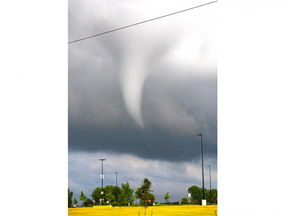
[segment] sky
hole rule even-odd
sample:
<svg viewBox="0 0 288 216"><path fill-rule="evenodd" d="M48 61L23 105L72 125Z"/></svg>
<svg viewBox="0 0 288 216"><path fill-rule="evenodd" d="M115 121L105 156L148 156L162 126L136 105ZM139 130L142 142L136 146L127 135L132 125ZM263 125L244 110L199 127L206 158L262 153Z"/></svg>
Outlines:
<svg viewBox="0 0 288 216"><path fill-rule="evenodd" d="M74 193L74 197L78 198L81 190L89 196L96 187L101 187L101 165L100 158L105 158L104 167L104 185L115 185L117 171L118 185L128 182L135 191L140 186L143 179L147 178L152 181L152 189L157 201L164 201L163 195L170 191L170 201L178 201L187 195L187 189L194 184L202 188L201 143L199 133L203 134L204 156L204 171L205 187L210 188L208 165L211 165L211 179L212 188L217 188L217 70L216 39L216 3L203 7L97 37L69 44L68 49L68 186ZM111 1L70 0L68 7L68 36L70 41L85 37L196 6L209 1L141 1L137 0Z"/></svg>

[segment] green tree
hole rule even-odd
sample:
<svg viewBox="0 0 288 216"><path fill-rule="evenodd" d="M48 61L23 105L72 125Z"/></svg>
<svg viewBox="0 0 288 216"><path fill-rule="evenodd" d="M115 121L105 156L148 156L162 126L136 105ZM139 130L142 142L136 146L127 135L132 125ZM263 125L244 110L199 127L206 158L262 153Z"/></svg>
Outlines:
<svg viewBox="0 0 288 216"><path fill-rule="evenodd" d="M122 191L118 186L116 189L116 187L112 185L108 185L104 187L103 190L104 191L103 198L105 202L104 204L106 204L107 200L110 202L108 203L114 206L120 202L116 203L116 193L118 198L120 195L121 197ZM91 195L91 197L95 200L95 204L100 204L101 194L102 189L99 187L98 187L94 189ZM120 199L119 197L118 201ZM126 204L127 206L127 203Z"/></svg>
<svg viewBox="0 0 288 216"><path fill-rule="evenodd" d="M208 203L211 204L210 191L211 190L207 190L205 187L204 190L205 198L207 202L208 205ZM211 196L212 194L212 189L211 191Z"/></svg>
<svg viewBox="0 0 288 216"><path fill-rule="evenodd" d="M189 187L188 191L191 195L190 201L191 199L192 204L201 204L202 196L202 189L199 187L195 185L190 187Z"/></svg>
<svg viewBox="0 0 288 216"><path fill-rule="evenodd" d="M79 204L78 203L77 199L75 198L74 197L73 204L75 205Z"/></svg>
<svg viewBox="0 0 288 216"><path fill-rule="evenodd" d="M167 192L164 196L165 202L168 203L171 196L168 194L171 192Z"/></svg>
<svg viewBox="0 0 288 216"><path fill-rule="evenodd" d="M96 205L100 204L101 194L102 188L100 187L98 187L94 189L91 195L91 197L95 200L95 204L98 204ZM105 192L104 195L105 197Z"/></svg>
<svg viewBox="0 0 288 216"><path fill-rule="evenodd" d="M115 194L114 189L115 191L115 187L111 185L107 185L104 189L104 195L105 193L104 199L106 203L108 200L111 205L112 203L112 202L116 200Z"/></svg>
<svg viewBox="0 0 288 216"><path fill-rule="evenodd" d="M112 202L112 205L115 206L119 205L119 197L120 199L122 195L122 191L121 188L117 186L117 188L115 185L114 191L115 197L115 201Z"/></svg>
<svg viewBox="0 0 288 216"><path fill-rule="evenodd" d="M211 190L212 198L212 205L213 203L217 204L217 189L213 189Z"/></svg>
<svg viewBox="0 0 288 216"><path fill-rule="evenodd" d="M205 188L204 190L205 198L207 201L207 203L213 204L214 203L218 204L217 203L217 189L211 189L211 192Z"/></svg>
<svg viewBox="0 0 288 216"><path fill-rule="evenodd" d="M188 204L188 198L184 197L181 199L181 204Z"/></svg>
<svg viewBox="0 0 288 216"><path fill-rule="evenodd" d="M121 192L120 196L117 197L119 197L119 201L120 205L127 205L128 203L133 204L133 203L135 200L134 191L130 186L128 180L126 184L123 184L122 182L121 187Z"/></svg>
<svg viewBox="0 0 288 216"><path fill-rule="evenodd" d="M68 188L68 207L71 207L72 203L73 192L69 190L71 189Z"/></svg>
<svg viewBox="0 0 288 216"><path fill-rule="evenodd" d="M149 193L147 197L148 199L148 201L146 203L147 206L152 206L155 201L155 197L154 194L150 193ZM145 203L143 200L140 200L140 205L142 206L143 205L144 207ZM150 203L149 201L150 199Z"/></svg>
<svg viewBox="0 0 288 216"><path fill-rule="evenodd" d="M82 206L84 206L84 203L87 199L87 195L86 197L82 190L81 189L81 192L79 198L83 203L82 202Z"/></svg>
<svg viewBox="0 0 288 216"><path fill-rule="evenodd" d="M142 202L144 202L145 211L145 215L146 215L146 211L147 203L149 199L153 198L153 196L155 197L152 193L153 191L151 189L152 184L150 180L149 182L149 179L145 178L144 179L142 182L142 186L137 189L135 193L137 199L141 199Z"/></svg>

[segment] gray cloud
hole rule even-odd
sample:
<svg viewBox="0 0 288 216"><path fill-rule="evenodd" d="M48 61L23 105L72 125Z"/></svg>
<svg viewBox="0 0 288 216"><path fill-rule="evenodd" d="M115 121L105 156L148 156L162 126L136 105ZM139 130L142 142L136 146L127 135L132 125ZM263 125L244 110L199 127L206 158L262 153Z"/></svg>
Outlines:
<svg viewBox="0 0 288 216"><path fill-rule="evenodd" d="M98 86L96 77L95 79L96 85L89 84L92 82L89 78L86 85L80 84L85 87L83 91L70 95L80 99L74 106L75 100L69 100L69 149L74 150L95 151L104 150L108 150L125 153L134 153L140 157L155 158L170 160L186 160L199 157L199 137L195 137L197 133L203 133L204 145L205 154L216 156L217 140L217 131L216 76L201 80L183 80L166 72L165 80L156 76L147 79L144 86L142 108L145 124L145 128L141 129L133 120L127 112L122 98L120 89L116 90L117 80L112 87L113 91L107 87Z"/></svg>

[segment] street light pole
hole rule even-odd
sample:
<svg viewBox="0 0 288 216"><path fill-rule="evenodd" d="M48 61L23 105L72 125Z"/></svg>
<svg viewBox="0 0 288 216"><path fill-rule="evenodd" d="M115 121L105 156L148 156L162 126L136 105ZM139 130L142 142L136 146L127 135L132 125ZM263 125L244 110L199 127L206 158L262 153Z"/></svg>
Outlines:
<svg viewBox="0 0 288 216"><path fill-rule="evenodd" d="M203 201L205 199L204 190L204 169L203 165L204 167L203 160L203 145L202 138L202 134L197 134L197 136L201 136L201 147L202 161L202 188L203 196L202 194Z"/></svg>
<svg viewBox="0 0 288 216"><path fill-rule="evenodd" d="M102 181L102 186L101 195L101 199L103 205L103 192L104 194L103 189L103 181L104 177L103 172L103 161L107 160L105 159L100 159L98 160L102 161L102 173L100 177Z"/></svg>
<svg viewBox="0 0 288 216"><path fill-rule="evenodd" d="M208 166L210 169L209 168L210 174L210 203L212 206L212 200L211 187L211 167L209 164Z"/></svg>

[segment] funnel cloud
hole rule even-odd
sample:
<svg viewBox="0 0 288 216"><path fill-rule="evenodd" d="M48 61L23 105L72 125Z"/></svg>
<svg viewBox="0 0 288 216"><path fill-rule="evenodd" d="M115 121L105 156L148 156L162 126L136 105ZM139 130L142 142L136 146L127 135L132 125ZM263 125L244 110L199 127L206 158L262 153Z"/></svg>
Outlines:
<svg viewBox="0 0 288 216"><path fill-rule="evenodd" d="M146 79L147 73L146 61L145 54L140 54L141 50L136 51L132 51L129 55L127 54L123 60L121 71L121 76L120 80L123 97L127 110L130 115L138 125L142 128L144 128L144 121L142 115L141 109L142 101L142 92L145 79Z"/></svg>

